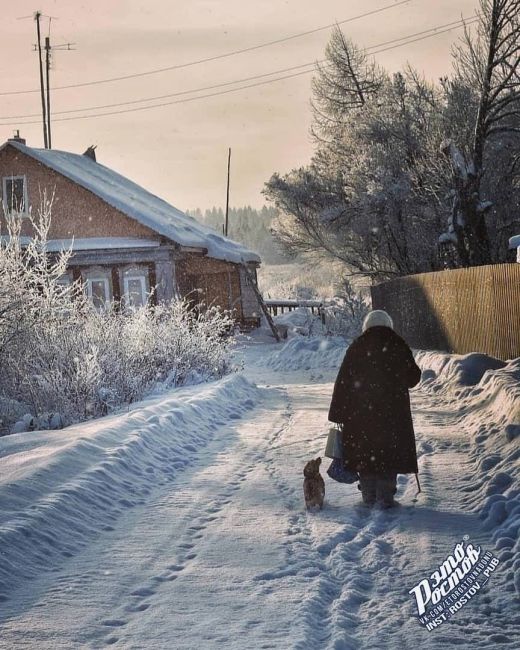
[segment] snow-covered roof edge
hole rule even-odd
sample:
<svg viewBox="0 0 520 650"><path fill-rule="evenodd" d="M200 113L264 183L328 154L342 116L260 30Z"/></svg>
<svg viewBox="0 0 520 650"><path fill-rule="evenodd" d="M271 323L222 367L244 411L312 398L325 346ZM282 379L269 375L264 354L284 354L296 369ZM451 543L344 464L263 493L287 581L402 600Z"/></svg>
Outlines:
<svg viewBox="0 0 520 650"><path fill-rule="evenodd" d="M206 249L209 257L236 263L243 261L261 263L260 257L240 244L212 230L127 178L86 156L57 150L35 149L14 140L9 140L0 146L1 152L8 144L91 192L122 213L170 240L184 247Z"/></svg>
<svg viewBox="0 0 520 650"><path fill-rule="evenodd" d="M46 241L46 250L49 252L74 251L123 250L127 250L149 248L158 248L162 245L160 241L140 238L103 237L99 238L86 238L50 239ZM19 240L22 247L28 246L33 242L33 238L29 236L20 236ZM0 235L0 243L5 244L9 243L11 239L9 235Z"/></svg>

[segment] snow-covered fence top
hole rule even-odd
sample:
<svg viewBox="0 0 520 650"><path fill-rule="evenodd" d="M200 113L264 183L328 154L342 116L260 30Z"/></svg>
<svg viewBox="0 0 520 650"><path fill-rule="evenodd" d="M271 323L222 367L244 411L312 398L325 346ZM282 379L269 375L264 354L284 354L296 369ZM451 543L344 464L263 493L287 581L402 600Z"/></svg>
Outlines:
<svg viewBox="0 0 520 650"><path fill-rule="evenodd" d="M264 302L268 310L273 316L277 316L279 313L284 314L286 309L290 312L299 308L309 308L312 314L316 313L322 320L324 322L323 302L312 300L268 299L263 301Z"/></svg>
<svg viewBox="0 0 520 650"><path fill-rule="evenodd" d="M266 299L264 301L267 306L273 305L287 307L320 307L324 304L320 301L310 300L306 300L274 299Z"/></svg>

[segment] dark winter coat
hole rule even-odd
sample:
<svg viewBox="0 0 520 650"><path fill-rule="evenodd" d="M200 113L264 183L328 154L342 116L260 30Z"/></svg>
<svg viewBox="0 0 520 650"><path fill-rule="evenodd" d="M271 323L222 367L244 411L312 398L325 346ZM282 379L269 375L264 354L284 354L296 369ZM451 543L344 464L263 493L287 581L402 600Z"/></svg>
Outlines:
<svg viewBox="0 0 520 650"><path fill-rule="evenodd" d="M389 472L404 473L417 473L417 460L408 389L416 385L420 381L421 371L414 359L410 349L403 339L388 327L375 326L369 328L351 344L348 348L335 383L329 414L329 421L343 424L343 449L347 467L352 470L379 473Z"/></svg>

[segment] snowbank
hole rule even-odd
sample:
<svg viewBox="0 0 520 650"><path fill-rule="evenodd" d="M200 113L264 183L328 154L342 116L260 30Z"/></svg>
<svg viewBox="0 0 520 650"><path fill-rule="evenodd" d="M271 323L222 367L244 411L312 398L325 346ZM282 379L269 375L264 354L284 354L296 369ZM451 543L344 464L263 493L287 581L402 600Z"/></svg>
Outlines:
<svg viewBox="0 0 520 650"><path fill-rule="evenodd" d="M292 371L318 369L338 369L342 361L349 343L340 337L304 337L300 336L291 339L279 349L273 352L264 359L262 363L270 369L284 371L288 370Z"/></svg>
<svg viewBox="0 0 520 650"><path fill-rule="evenodd" d="M476 475L466 489L466 495L461 496L465 503L483 519L485 528L491 531L499 557L507 574L506 579L515 586L516 592L520 596L520 357L506 363L482 354L453 355L431 352L419 352L416 359L423 370L422 389L435 391L439 397L444 395L447 405L453 405L453 396L457 399L457 410L461 413L460 424L468 433L471 444L469 453L476 471Z"/></svg>
<svg viewBox="0 0 520 650"><path fill-rule="evenodd" d="M506 367L507 363L485 354L477 353L472 353L464 355L452 354L437 352L419 351L417 357L420 367L429 369L426 378L434 380L438 377L437 385L447 390L469 386L474 386L479 383L488 370L496 370Z"/></svg>
<svg viewBox="0 0 520 650"><path fill-rule="evenodd" d="M299 307L291 311L281 314L273 318L274 322L278 325L283 325L287 327L289 336L302 335L307 336L312 333L317 334L321 334L323 330L323 326L319 316L312 314L310 308L303 307Z"/></svg>
<svg viewBox="0 0 520 650"><path fill-rule="evenodd" d="M125 510L143 501L153 485L171 481L212 438L218 428L240 417L254 406L259 394L257 388L240 375L233 375L214 383L176 390L165 397L141 403L128 413L74 426L64 430L16 434L0 439L0 546L2 557L0 565L0 602L7 599L8 595L19 582L51 568L60 558L73 556L91 539L104 530L110 530L113 523Z"/></svg>

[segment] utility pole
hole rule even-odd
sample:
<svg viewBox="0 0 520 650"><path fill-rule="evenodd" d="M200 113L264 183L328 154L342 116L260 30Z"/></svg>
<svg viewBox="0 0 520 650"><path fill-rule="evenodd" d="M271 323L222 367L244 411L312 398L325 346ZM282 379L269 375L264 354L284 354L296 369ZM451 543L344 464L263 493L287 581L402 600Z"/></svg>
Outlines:
<svg viewBox="0 0 520 650"><path fill-rule="evenodd" d="M38 52L39 60L40 86L41 94L44 148L51 148L51 114L50 110L51 106L50 97L50 83L51 49L65 49L70 50L75 49L71 47L75 43L67 43L52 47L50 43L50 30L53 17L44 15L41 11L37 11L31 16L24 16L17 19L22 20L31 18L35 20L37 28L37 43L33 49ZM46 83L44 83L43 63L42 58L41 33L40 19L44 17L49 19L49 34L45 39L45 48L46 58L45 62L46 70Z"/></svg>
<svg viewBox="0 0 520 650"><path fill-rule="evenodd" d="M46 109L44 85L43 68L42 58L41 39L40 25L41 11L36 11L34 15L34 20L36 21L37 29L37 43L39 62L40 83L42 107L43 130L44 140L44 147L49 149L47 131Z"/></svg>
<svg viewBox="0 0 520 650"><path fill-rule="evenodd" d="M50 97L51 93L50 84L51 50L66 50L70 51L74 49L73 47L74 43L66 43L51 47L50 40L50 36L45 37L46 65L46 89L47 111L47 123L48 145L48 149L52 148L51 131L51 102ZM50 25L51 17L49 17L49 33L50 31Z"/></svg>
<svg viewBox="0 0 520 650"><path fill-rule="evenodd" d="M47 126L48 144L48 148L52 149L51 130L51 124L50 101L50 86L49 81L50 59L50 52L51 48L50 43L50 38L48 35L45 39L46 65L46 81L47 103Z"/></svg>
<svg viewBox="0 0 520 650"><path fill-rule="evenodd" d="M226 203L225 224L224 233L226 237L228 234L228 224L229 202L230 180L230 168L231 152L231 148L229 148L228 155L228 159L227 182L227 190Z"/></svg>

